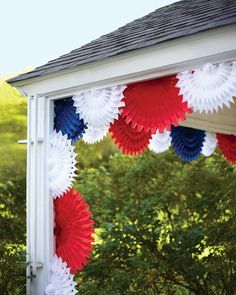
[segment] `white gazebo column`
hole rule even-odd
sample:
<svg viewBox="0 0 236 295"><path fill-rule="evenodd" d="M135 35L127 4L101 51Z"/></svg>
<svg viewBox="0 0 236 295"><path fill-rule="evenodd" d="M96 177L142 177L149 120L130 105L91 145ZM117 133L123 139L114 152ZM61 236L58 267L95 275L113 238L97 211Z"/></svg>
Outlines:
<svg viewBox="0 0 236 295"><path fill-rule="evenodd" d="M39 97L38 95L28 96L28 124L27 128L28 132L27 139L27 260L28 264L27 269L27 295L42 295L48 282L49 264L54 252L54 239L53 230L54 226L53 201L49 195L49 191L47 169L47 157L49 142L49 136L50 132L53 128L53 102L46 97Z"/></svg>

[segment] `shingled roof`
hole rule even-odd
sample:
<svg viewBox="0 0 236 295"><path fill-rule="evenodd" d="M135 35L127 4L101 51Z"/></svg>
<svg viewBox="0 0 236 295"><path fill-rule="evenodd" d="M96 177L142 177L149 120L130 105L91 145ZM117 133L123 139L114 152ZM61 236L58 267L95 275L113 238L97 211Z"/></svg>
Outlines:
<svg viewBox="0 0 236 295"><path fill-rule="evenodd" d="M95 40L56 59L50 61L46 64L38 67L34 70L11 79L7 81L11 83L45 75L67 69L70 69L91 62L100 60L120 54L158 44L165 41L189 35L211 29L231 24L236 23L236 0L183 0L161 8L118 29Z"/></svg>

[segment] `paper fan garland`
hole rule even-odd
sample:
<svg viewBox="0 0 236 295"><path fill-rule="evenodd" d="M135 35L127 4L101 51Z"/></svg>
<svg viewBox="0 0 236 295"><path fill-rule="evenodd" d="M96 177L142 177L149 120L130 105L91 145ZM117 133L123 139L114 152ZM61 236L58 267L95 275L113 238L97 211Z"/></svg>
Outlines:
<svg viewBox="0 0 236 295"><path fill-rule="evenodd" d="M105 126L101 128L96 128L89 125L88 124L88 128L86 130L85 134L83 136L83 141L88 144L93 144L102 140L106 135L108 133L109 127Z"/></svg>
<svg viewBox="0 0 236 295"><path fill-rule="evenodd" d="M74 101L70 98L66 99L64 99L55 101L55 106L54 111L55 109L54 128L55 128L57 132L61 131L63 135L67 134L69 139L71 139L73 143L80 139L83 134L84 134L85 130L87 127L83 120L80 118L80 114L76 113L76 109L73 105Z"/></svg>
<svg viewBox="0 0 236 295"><path fill-rule="evenodd" d="M187 101L189 106L193 108L194 111L204 112L208 113L209 112L218 111L219 108L223 108L224 105L230 108L230 104L234 102L233 98L236 94L236 62L227 62L229 63L214 64L208 63L203 66L192 71L188 71L180 73L176 76L179 80L176 86L180 88L180 94L183 95L184 101Z"/></svg>
<svg viewBox="0 0 236 295"><path fill-rule="evenodd" d="M119 109L124 106L124 102L122 101L123 95L123 91L127 86L113 86L115 87L110 87L102 89L90 90L91 91L81 92L80 94L73 97L74 103L75 108L76 106L76 112L80 114L81 118L91 127L98 128L104 128L104 126L108 126L115 121L113 119L118 119L119 113Z"/></svg>
<svg viewBox="0 0 236 295"><path fill-rule="evenodd" d="M218 132L217 136L218 144L220 149L224 156L227 161L233 164L236 164L236 136L231 135L219 134Z"/></svg>
<svg viewBox="0 0 236 295"><path fill-rule="evenodd" d="M194 129L180 126L179 127L175 127L173 126L171 130L172 144L175 151L178 156L184 161L190 162L198 158L199 157L202 150L204 140L205 136L205 132L201 130Z"/></svg>
<svg viewBox="0 0 236 295"><path fill-rule="evenodd" d="M77 155L74 151L75 147L71 145L71 140L68 140L66 135L63 136L61 132L57 133L54 131L51 136L50 141L49 148L48 161L47 159L48 173L49 185L50 195L54 198L61 196L65 192L71 187L74 180L76 168L76 163L77 163L75 159Z"/></svg>
<svg viewBox="0 0 236 295"><path fill-rule="evenodd" d="M202 153L203 155L207 157L211 156L214 152L216 148L217 144L217 141L216 134L211 132L205 132L205 139L203 144Z"/></svg>
<svg viewBox="0 0 236 295"><path fill-rule="evenodd" d="M169 149L169 148L171 144L171 140L170 131L163 130L165 131L163 133L159 133L159 131L158 131L154 134L152 134L152 138L150 139L149 148L151 150L157 153L161 153Z"/></svg>
<svg viewBox="0 0 236 295"><path fill-rule="evenodd" d="M121 115L126 121L126 123L131 123L132 128L136 128L140 131L143 130L155 133L157 129L162 133L165 129L170 131L171 125L178 126L178 121L180 120L184 121L186 119L185 115L188 111L190 114L192 110L188 107L187 103L182 101L182 96L178 95L179 90L175 87L177 80L175 76L170 76L143 82L141 82L129 85L124 91L124 97L125 107Z"/></svg>
<svg viewBox="0 0 236 295"><path fill-rule="evenodd" d="M70 274L70 270L67 266L66 262L63 262L61 258L56 255L55 255L51 263L50 270L50 281L47 287L46 286L45 294L48 295L67 295L76 294L77 292L75 288L77 284L73 281L74 275Z"/></svg>
<svg viewBox="0 0 236 295"><path fill-rule="evenodd" d="M63 261L65 261L70 268L72 273L76 273L78 269L81 270L83 266L87 263L86 258L90 258L90 253L93 249L91 244L93 241L92 234L94 233L93 228L94 223L91 219L92 213L88 211L89 207L88 205L84 203L84 198L81 197L79 192L75 192L73 188L71 190L65 193L62 197L57 199L54 201L55 215L55 227L54 231L56 239L56 254L61 257Z"/></svg>
<svg viewBox="0 0 236 295"><path fill-rule="evenodd" d="M125 119L120 116L118 120L114 120L116 121L111 125L109 130L114 141L118 146L119 149L124 153L132 155L137 155L146 150L148 146L150 138L151 138L151 132L146 132L145 134L144 130L140 131L136 129L132 128L130 124L126 124Z"/></svg>

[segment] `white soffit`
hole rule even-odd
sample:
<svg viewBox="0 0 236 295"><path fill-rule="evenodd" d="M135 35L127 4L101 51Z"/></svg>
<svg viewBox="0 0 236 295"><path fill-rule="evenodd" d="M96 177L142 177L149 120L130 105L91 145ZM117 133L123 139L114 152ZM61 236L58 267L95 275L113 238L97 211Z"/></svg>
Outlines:
<svg viewBox="0 0 236 295"><path fill-rule="evenodd" d="M201 114L198 112L193 112L192 114L188 115L187 116L187 120L180 124L180 125L204 130L213 132L217 132L225 134L231 134L236 135L236 98L234 98L235 102L235 104L231 104L231 105L230 109L224 107L224 109L212 114L204 114L206 113Z"/></svg>

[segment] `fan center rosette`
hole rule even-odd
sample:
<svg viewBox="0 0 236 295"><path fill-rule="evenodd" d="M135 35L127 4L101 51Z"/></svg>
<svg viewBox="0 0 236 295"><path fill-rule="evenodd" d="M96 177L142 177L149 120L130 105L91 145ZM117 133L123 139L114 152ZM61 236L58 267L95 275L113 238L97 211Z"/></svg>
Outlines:
<svg viewBox="0 0 236 295"><path fill-rule="evenodd" d="M57 133L55 130L51 136L50 140L49 149L49 153L47 163L50 195L54 198L61 196L65 192L72 186L72 182L74 181L74 177L76 176L75 171L77 170L76 165L76 161L75 159L77 155L74 151L75 147L71 145L71 140L68 140L66 135L63 136L61 132Z"/></svg>
<svg viewBox="0 0 236 295"><path fill-rule="evenodd" d="M180 88L179 94L183 95L184 101L188 102L189 106L193 108L194 111L204 112L208 113L211 112L218 111L219 108L223 108L224 105L229 108L231 103L235 103L234 102L233 96L236 96L236 61L232 62L215 64L208 63L201 67L190 71L186 71L178 74L177 77L179 81L177 82L176 86Z"/></svg>
<svg viewBox="0 0 236 295"><path fill-rule="evenodd" d="M155 134L157 128L161 134L165 129L170 131L171 125L178 126L178 121L180 120L184 121L186 118L185 114L193 111L188 107L187 103L182 101L182 96L178 96L178 90L175 86L177 81L175 76L170 76L153 80L131 84L124 91L124 97L125 107L121 115L125 120L127 124L131 123L132 128L137 128L139 131L144 130L145 132L150 131Z"/></svg>

